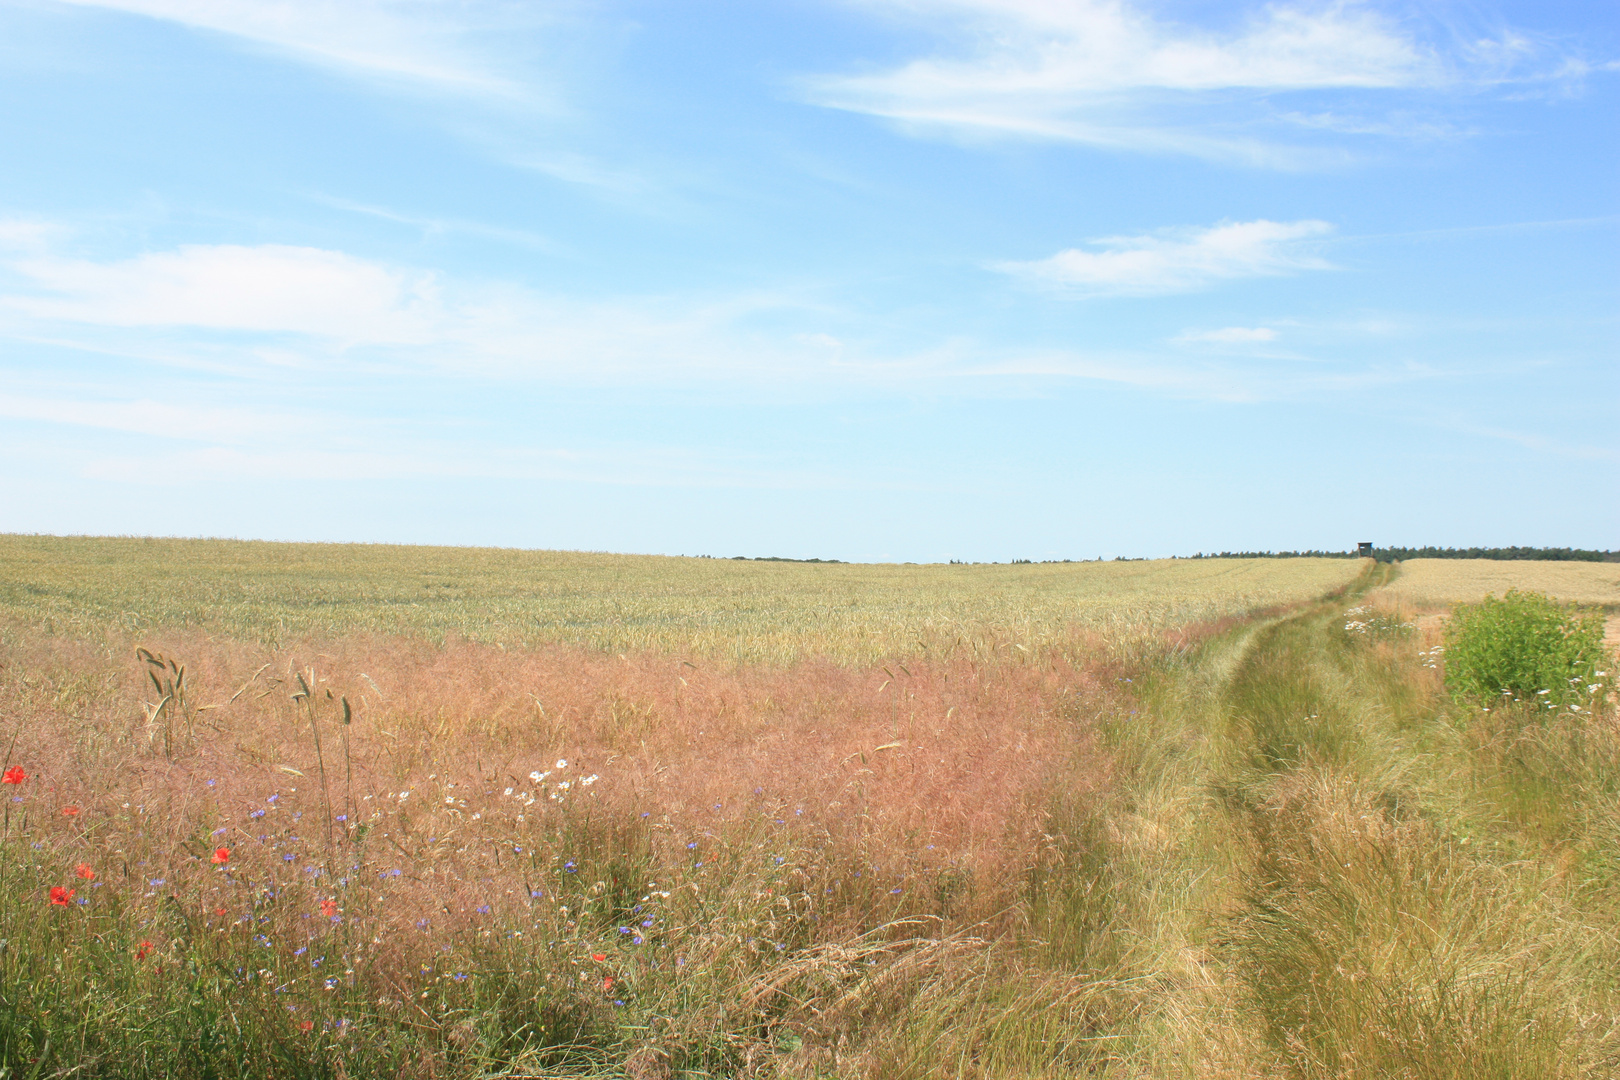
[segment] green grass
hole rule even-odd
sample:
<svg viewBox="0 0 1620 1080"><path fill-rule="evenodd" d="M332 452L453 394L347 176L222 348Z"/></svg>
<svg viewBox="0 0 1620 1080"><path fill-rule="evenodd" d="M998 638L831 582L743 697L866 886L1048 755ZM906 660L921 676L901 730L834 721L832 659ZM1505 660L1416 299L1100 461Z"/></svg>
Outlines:
<svg viewBox="0 0 1620 1080"><path fill-rule="evenodd" d="M862 663L959 649L1032 651L1139 640L1184 626L1312 598L1351 579L1359 564L1349 560L1164 560L1151 562L985 565L804 564L500 549L294 544L208 540L65 538L0 535L0 620L76 637L130 636L184 627L275 647L362 634L455 638L515 647L562 642L610 652L651 650L741 661L790 662L814 655Z"/></svg>

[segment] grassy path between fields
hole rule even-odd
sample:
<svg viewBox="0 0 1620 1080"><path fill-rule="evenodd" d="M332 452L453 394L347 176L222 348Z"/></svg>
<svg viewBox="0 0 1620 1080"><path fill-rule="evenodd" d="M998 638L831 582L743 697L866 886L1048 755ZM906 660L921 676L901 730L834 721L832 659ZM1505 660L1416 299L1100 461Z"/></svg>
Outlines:
<svg viewBox="0 0 1620 1080"><path fill-rule="evenodd" d="M1420 644L1396 617L1362 613L1369 629L1347 632L1345 611L1393 572L1381 565L1338 598L1240 628L1144 679L1138 712L1102 721L1118 774L1112 797L1068 829L1067 867L1076 878L1038 926L1078 967L1106 975L1108 1010L1099 1011L1091 1068L1116 1076L1462 1077L1568 1077L1618 1074L1615 913L1620 907L1617 743L1613 725L1457 710L1444 701Z"/></svg>

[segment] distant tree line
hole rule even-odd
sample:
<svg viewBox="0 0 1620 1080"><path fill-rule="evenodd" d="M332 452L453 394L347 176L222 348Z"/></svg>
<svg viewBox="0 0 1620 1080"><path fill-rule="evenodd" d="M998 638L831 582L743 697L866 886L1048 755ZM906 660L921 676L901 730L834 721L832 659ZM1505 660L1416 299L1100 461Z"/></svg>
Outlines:
<svg viewBox="0 0 1620 1080"><path fill-rule="evenodd" d="M1620 551L1613 551L1561 548L1515 547L1500 548L1374 547L1374 556L1379 562L1402 561L1413 559L1458 559L1620 562ZM1289 558L1304 557L1327 558L1356 558L1356 551L1311 551L1199 553L1191 558Z"/></svg>

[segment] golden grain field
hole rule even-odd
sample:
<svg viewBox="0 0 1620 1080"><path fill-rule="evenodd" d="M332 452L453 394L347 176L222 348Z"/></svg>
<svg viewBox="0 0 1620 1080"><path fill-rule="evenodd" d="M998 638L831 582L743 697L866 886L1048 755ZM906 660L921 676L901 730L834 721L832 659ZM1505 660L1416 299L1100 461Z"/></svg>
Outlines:
<svg viewBox="0 0 1620 1080"><path fill-rule="evenodd" d="M653 652L733 661L788 663L815 656L852 664L957 651L1045 651L1055 647L1127 641L1318 596L1353 580L1363 563L1344 559L1175 560L1003 565L815 564L525 550L124 538L62 538L0 535L0 624L24 625L71 637L125 637L179 628L271 647L364 634L472 641L512 648L551 644L580 645L608 653Z"/></svg>
<svg viewBox="0 0 1620 1080"><path fill-rule="evenodd" d="M1388 599L1418 607L1443 607L1458 603L1476 602L1488 595L1501 595L1511 589L1540 592L1562 601L1613 608L1620 607L1620 563L1518 560L1415 559L1402 563L1396 579L1379 592Z"/></svg>

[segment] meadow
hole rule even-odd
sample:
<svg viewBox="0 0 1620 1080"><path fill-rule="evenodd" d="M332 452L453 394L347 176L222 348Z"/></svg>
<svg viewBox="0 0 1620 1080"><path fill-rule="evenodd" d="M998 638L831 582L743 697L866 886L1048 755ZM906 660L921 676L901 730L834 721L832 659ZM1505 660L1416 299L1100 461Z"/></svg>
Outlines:
<svg viewBox="0 0 1620 1080"><path fill-rule="evenodd" d="M522 552L0 537L0 721L9 726L0 857L0 1070L28 1076L1041 1077L1592 1076L1619 1066L1619 740L1606 687L1585 716L1470 712L1441 693L1439 639L1385 597L1400 575L1354 560L1228 560L986 566L846 566Z"/></svg>

